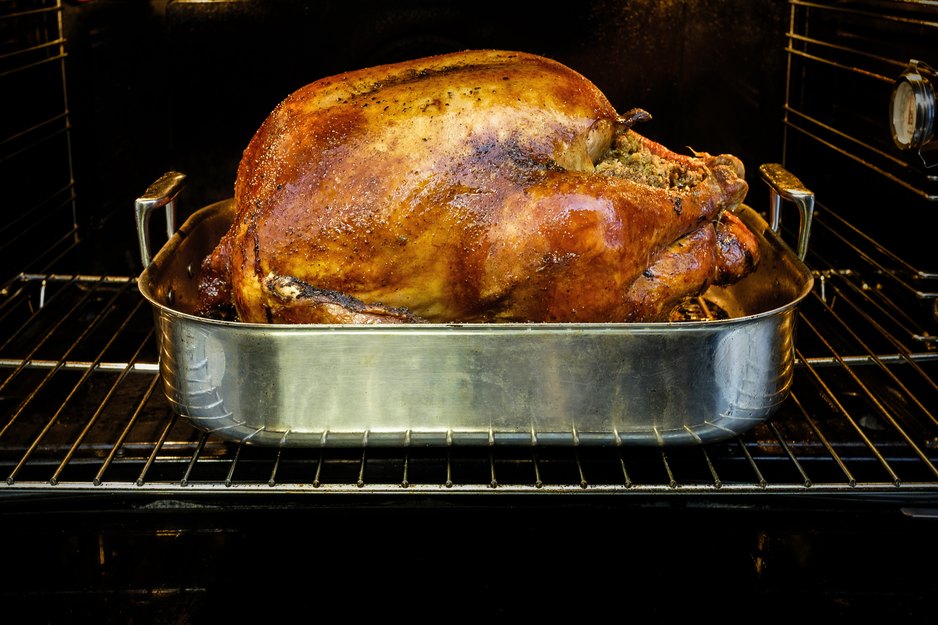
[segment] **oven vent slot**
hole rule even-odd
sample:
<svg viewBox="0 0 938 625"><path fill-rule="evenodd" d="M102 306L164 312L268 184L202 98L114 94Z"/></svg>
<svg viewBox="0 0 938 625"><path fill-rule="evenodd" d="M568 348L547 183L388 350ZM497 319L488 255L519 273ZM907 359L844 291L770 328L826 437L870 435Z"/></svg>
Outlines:
<svg viewBox="0 0 938 625"><path fill-rule="evenodd" d="M788 86L784 113L786 156L796 149L792 146L800 140L824 146L862 169L868 170L928 201L938 201L938 167L927 168L917 153L901 151L893 142L890 119L890 98L895 82L913 58L931 65L938 64L938 52L934 45L938 35L938 13L932 3L870 1L862 2L810 2L791 0L791 16L788 37Z"/></svg>

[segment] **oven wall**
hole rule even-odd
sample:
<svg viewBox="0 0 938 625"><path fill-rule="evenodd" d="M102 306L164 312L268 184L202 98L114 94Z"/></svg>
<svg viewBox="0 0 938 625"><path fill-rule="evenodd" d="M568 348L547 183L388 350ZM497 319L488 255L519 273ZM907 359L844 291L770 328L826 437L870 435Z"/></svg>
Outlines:
<svg viewBox="0 0 938 625"><path fill-rule="evenodd" d="M123 232L110 240L127 240L114 271L135 271L138 261L129 216L133 199L164 171L174 168L187 174L188 183L181 209L185 212L230 195L240 153L270 110L289 93L312 80L350 69L468 48L506 48L543 54L564 62L593 80L621 112L639 106L653 114L641 131L672 148L735 153L747 164L754 187L757 164L780 159L785 76L784 39L788 9L785 0L677 1L637 0L623 3L609 0L569 3L559 11L534 2L408 0L390 2L226 1L221 2L92 0L66 4L64 16L69 58L67 63L79 210L84 219L95 221L116 211Z"/></svg>

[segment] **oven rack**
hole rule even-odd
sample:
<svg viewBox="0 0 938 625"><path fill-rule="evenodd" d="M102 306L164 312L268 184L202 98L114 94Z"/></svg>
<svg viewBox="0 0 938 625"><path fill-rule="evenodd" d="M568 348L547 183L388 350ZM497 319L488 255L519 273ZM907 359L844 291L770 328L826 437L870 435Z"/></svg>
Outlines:
<svg viewBox="0 0 938 625"><path fill-rule="evenodd" d="M79 231L72 157L71 123L65 74L67 56L62 28L61 0L35 0L31 2L4 3L0 10L0 30L3 34L3 44L0 50L0 90L5 96L5 122L0 131L0 182L5 190L5 218L0 227L0 281L7 281L15 271L29 271L48 266L77 243ZM46 241L46 245L36 245L35 241Z"/></svg>
<svg viewBox="0 0 938 625"><path fill-rule="evenodd" d="M92 492L109 495L268 495L273 493L423 495L563 493L573 495L831 494L933 500L938 498L938 435L935 326L936 275L910 266L871 239L860 235L828 207L818 204L807 261L817 277L814 291L800 304L796 330L796 371L791 395L772 419L729 441L701 446L658 448L531 445L506 444L493 437L489 446L429 448L414 446L396 448L358 447L300 449L260 447L229 442L197 429L173 412L160 387L152 310L139 293L133 277L57 273L19 274L0 290L0 492L4 497Z"/></svg>

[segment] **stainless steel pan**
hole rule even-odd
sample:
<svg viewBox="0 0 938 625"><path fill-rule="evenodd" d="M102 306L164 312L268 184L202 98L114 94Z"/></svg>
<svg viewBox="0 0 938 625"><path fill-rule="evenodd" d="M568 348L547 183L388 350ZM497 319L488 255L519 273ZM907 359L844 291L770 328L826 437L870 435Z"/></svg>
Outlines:
<svg viewBox="0 0 938 625"><path fill-rule="evenodd" d="M726 311L730 318L669 323L558 324L274 325L216 321L196 316L198 267L234 219L231 199L200 209L175 232L175 201L185 177L172 171L153 184L135 204L143 270L138 280L140 291L153 305L160 349L160 368L166 396L179 414L189 418L193 425L233 441L282 446L368 446L529 444L634 445L702 444L730 438L769 418L787 397L793 374L793 340L796 306L813 288L812 274L803 263L813 210L813 195L778 164L760 168L771 192L770 223L746 205L737 213L759 237L764 257L758 269L733 287L708 289L705 301ZM780 199L792 200L802 212L796 254L779 236ZM151 259L149 245L150 213L166 205L169 242Z"/></svg>

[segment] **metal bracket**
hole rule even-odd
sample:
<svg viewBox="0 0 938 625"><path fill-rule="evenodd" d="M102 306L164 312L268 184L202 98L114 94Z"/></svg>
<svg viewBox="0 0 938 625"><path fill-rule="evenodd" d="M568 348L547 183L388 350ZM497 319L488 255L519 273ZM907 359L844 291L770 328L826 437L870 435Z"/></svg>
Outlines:
<svg viewBox="0 0 938 625"><path fill-rule="evenodd" d="M768 163L760 166L760 172L763 179L770 187L770 227L778 234L780 226L781 199L785 199L795 203L800 212L800 222L798 231L796 253L801 260L805 259L807 251L814 211L814 193L806 188L799 179L785 169L781 164L773 163Z"/></svg>
<svg viewBox="0 0 938 625"><path fill-rule="evenodd" d="M171 171L166 173L148 187L144 194L135 200L135 213L140 249L141 259L144 269L151 264L152 257L150 249L149 224L152 211L157 208L166 206L166 216L167 236L171 237L176 231L176 212L175 199L184 186L186 175L178 172Z"/></svg>

